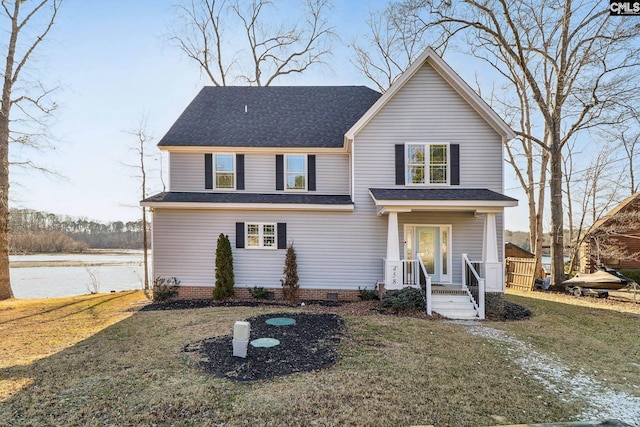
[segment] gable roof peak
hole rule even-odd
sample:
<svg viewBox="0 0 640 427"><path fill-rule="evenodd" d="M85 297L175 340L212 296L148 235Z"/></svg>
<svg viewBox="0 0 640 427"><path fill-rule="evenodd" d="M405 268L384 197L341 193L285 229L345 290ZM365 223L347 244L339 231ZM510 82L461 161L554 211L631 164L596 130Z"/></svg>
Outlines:
<svg viewBox="0 0 640 427"><path fill-rule="evenodd" d="M506 140L513 139L516 135L510 127L450 66L429 46L392 84L376 102L345 134L346 140L352 140L364 127L409 80L427 63L494 129L499 134Z"/></svg>

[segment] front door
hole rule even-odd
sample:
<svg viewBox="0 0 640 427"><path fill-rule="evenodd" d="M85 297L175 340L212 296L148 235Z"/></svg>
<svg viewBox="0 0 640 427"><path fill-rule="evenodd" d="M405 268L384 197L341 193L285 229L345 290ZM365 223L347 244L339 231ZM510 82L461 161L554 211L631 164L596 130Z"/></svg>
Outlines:
<svg viewBox="0 0 640 427"><path fill-rule="evenodd" d="M406 257L413 260L414 254L422 259L428 274L431 276L433 282L442 282L447 283L451 281L449 252L450 242L450 226L426 226L416 225L405 227L406 247Z"/></svg>
<svg viewBox="0 0 640 427"><path fill-rule="evenodd" d="M436 282L440 281L441 261L440 250L440 231L439 227L416 227L415 238L415 253L421 257L428 274L432 276L432 280Z"/></svg>

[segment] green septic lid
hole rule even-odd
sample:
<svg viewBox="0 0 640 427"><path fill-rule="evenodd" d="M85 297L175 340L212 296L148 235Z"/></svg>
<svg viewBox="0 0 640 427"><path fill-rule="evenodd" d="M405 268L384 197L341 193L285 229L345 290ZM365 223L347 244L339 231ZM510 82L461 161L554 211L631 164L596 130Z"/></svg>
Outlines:
<svg viewBox="0 0 640 427"><path fill-rule="evenodd" d="M264 348L272 347L276 346L280 344L280 341L276 339L272 338L260 338L252 341L249 343L254 347L266 347Z"/></svg>
<svg viewBox="0 0 640 427"><path fill-rule="evenodd" d="M283 317L277 317L275 318L271 318L266 320L266 323L270 325L281 326L292 325L296 323L295 319L291 318Z"/></svg>

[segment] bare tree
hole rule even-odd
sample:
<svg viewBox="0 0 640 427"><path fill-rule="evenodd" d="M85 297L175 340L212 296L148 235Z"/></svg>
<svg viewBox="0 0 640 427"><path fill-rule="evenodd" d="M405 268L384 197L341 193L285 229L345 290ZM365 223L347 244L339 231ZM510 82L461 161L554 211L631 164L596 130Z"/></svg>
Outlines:
<svg viewBox="0 0 640 427"><path fill-rule="evenodd" d="M447 2L436 0L408 0L398 3L417 19L421 19L425 31L440 31L447 36L464 37L459 44L460 48L486 60L504 76L516 74L526 83L526 88L536 120L531 133L515 130L519 137L529 139L548 153L552 248L552 283L559 289L564 278L564 227L562 155L565 144L583 130L610 123L607 112L617 105L632 105L639 95L638 72L640 65L640 33L633 17L610 17L608 8L595 1L584 1L575 3L571 0L500 0Z"/></svg>
<svg viewBox="0 0 640 427"><path fill-rule="evenodd" d="M621 113L618 120L619 124L599 131L603 138L609 141L615 146L620 147L627 164L625 169L628 174L628 180L627 184L631 195L635 194L636 192L640 191L640 184L636 181L635 168L640 147L640 111L628 105Z"/></svg>
<svg viewBox="0 0 640 427"><path fill-rule="evenodd" d="M569 267L570 272L575 271L579 264L581 247L591 232L594 224L608 211L619 197L619 191L625 182L624 176L627 171L612 167L612 163L617 160L612 159L613 151L611 145L605 143L586 169L575 170L575 160L585 154L577 151L573 142L566 145L567 149L563 157L563 165L565 189L565 207L568 223Z"/></svg>
<svg viewBox="0 0 640 427"><path fill-rule="evenodd" d="M147 183L148 166L146 162L151 159L147 147L154 138L147 133L147 118L143 115L139 120L136 126L128 133L135 137L135 143L131 149L134 153L137 159L136 164L125 164L125 166L135 169L138 173L136 177L140 179L140 193L142 200L146 199L148 182ZM143 249L144 273L144 279L143 283L145 291L150 289L149 282L148 249L148 224L146 207L142 206L142 227Z"/></svg>
<svg viewBox="0 0 640 427"><path fill-rule="evenodd" d="M406 14L406 9L396 4L390 4L386 9L376 12L371 12L366 22L369 32L366 36L353 42L353 48L355 53L354 64L369 80L375 84L380 92L385 92L400 74L405 71L414 60L423 52L427 45L425 30L422 21ZM438 50L441 54L445 46L437 46Z"/></svg>
<svg viewBox="0 0 640 427"><path fill-rule="evenodd" d="M30 143L29 133L14 133L12 109L14 106L22 115L22 120L35 120L38 113L49 114L56 105L47 105L47 96L52 92L39 83L30 90L20 90L19 84L24 82L22 75L32 56L52 29L62 0L44 0L32 2L2 0L0 13L4 14L9 25L7 35L4 67L2 71L3 83L2 97L0 107L0 300L14 297L10 282L8 248L9 192L10 183L9 174L9 147L11 142Z"/></svg>
<svg viewBox="0 0 640 427"><path fill-rule="evenodd" d="M277 21L277 9L271 0L230 0L192 0L177 5L182 23L174 30L170 38L190 59L194 60L214 86L226 86L235 79L239 79L251 85L268 86L276 79L285 75L303 73L313 65L322 64L331 53L331 43L336 36L333 27L329 26L325 16L332 5L331 0L305 0L302 13L304 21L291 24Z"/></svg>

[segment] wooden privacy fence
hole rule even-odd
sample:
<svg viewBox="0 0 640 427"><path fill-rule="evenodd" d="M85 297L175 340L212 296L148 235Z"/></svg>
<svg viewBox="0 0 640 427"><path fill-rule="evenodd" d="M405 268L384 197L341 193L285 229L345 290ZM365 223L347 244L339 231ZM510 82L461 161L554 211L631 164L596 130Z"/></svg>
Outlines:
<svg viewBox="0 0 640 427"><path fill-rule="evenodd" d="M520 258L508 257L506 260L506 287L522 290L531 291L534 287L536 259L534 258Z"/></svg>

